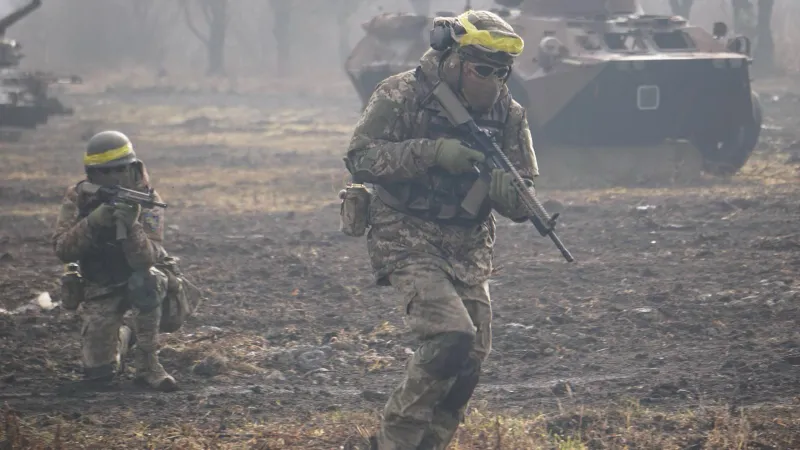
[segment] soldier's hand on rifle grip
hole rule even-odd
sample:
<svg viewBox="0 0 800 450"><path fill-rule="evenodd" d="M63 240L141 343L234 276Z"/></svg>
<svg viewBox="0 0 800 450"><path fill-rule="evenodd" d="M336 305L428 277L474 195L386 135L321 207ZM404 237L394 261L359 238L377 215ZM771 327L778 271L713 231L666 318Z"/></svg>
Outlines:
<svg viewBox="0 0 800 450"><path fill-rule="evenodd" d="M109 227L114 225L114 216L115 210L114 206L104 203L93 210L87 217L87 221L92 228L96 228Z"/></svg>
<svg viewBox="0 0 800 450"><path fill-rule="evenodd" d="M475 170L474 164L485 161L485 157L482 152L475 150L463 145L459 140L441 138L436 140L436 150L435 161L438 166L453 174L467 173Z"/></svg>
<svg viewBox="0 0 800 450"><path fill-rule="evenodd" d="M489 192L489 196L491 200L505 211L514 212L518 210L521 206L520 199L514 185L514 178L512 174L508 173L501 169L493 169L491 176L491 182Z"/></svg>
<svg viewBox="0 0 800 450"><path fill-rule="evenodd" d="M114 207L113 217L126 227L129 231L133 225L137 220L141 210L140 204L129 204L119 202Z"/></svg>

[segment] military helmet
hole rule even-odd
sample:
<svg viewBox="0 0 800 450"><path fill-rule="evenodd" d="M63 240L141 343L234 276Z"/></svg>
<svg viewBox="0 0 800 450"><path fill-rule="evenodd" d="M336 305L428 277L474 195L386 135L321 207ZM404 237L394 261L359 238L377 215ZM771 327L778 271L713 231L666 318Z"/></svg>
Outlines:
<svg viewBox="0 0 800 450"><path fill-rule="evenodd" d="M117 167L130 164L138 161L131 142L129 138L124 134L117 131L110 130L97 133L89 139L84 157L84 165L86 169Z"/></svg>
<svg viewBox="0 0 800 450"><path fill-rule="evenodd" d="M514 30L511 25L495 13L488 11L475 11L471 10L463 13L455 18L452 29L453 38L458 52L466 56L492 64L507 65L513 64L514 58L523 52L524 41Z"/></svg>

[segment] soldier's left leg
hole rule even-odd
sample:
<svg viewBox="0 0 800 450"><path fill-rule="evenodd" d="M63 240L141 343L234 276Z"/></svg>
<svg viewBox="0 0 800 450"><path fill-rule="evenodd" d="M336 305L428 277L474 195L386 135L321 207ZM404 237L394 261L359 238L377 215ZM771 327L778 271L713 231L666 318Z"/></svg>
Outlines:
<svg viewBox="0 0 800 450"><path fill-rule="evenodd" d="M452 439L455 432L462 421L470 399L478 383L482 364L491 350L492 333L491 326L492 313L488 286L488 282L479 285L469 286L456 281L454 286L469 314L476 329L475 343L470 352L468 363L464 365L457 375L455 380L447 395L435 409L430 429L433 433L427 437L433 445L429 449L444 449Z"/></svg>
<svg viewBox="0 0 800 450"><path fill-rule="evenodd" d="M445 272L426 266L411 266L396 270L390 277L392 286L402 293L404 298L405 319L410 329L420 340L420 345L408 361L404 380L392 393L384 409L383 419L377 438L379 450L443 450L448 444L459 422L435 423L436 411L446 402L458 402L457 395L448 395L459 374L464 371L474 346L476 334L472 319L450 278ZM434 429L446 426L446 430Z"/></svg>
<svg viewBox="0 0 800 450"><path fill-rule="evenodd" d="M145 383L151 387L163 391L172 391L178 388L174 378L168 374L158 360L157 352L159 347L159 328L162 310L161 305L166 295L167 281L166 274L152 267L150 271L135 272L129 281L129 294L132 304L137 310L134 321L137 339L135 355L136 380Z"/></svg>
<svg viewBox="0 0 800 450"><path fill-rule="evenodd" d="M85 378L90 380L109 381L121 370L123 358L127 348L130 331L123 324L123 317L127 309L124 296L112 295L101 298L93 299L82 302L80 312L83 323L81 331L81 344L82 362Z"/></svg>

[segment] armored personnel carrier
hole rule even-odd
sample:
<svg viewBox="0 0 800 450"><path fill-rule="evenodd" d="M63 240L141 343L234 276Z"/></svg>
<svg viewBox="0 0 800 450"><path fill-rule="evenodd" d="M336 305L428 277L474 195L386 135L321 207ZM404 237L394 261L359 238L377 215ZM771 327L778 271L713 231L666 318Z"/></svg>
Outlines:
<svg viewBox="0 0 800 450"><path fill-rule="evenodd" d="M11 130L20 129L32 129L47 122L51 115L71 115L73 110L63 105L57 98L50 96L49 90L52 84L76 84L82 81L76 76L60 77L48 72L22 70L19 66L22 57L21 46L16 40L5 38L5 32L9 27L41 6L41 0L33 0L28 4L14 11L0 19L0 133L6 141L12 136L18 136Z"/></svg>
<svg viewBox="0 0 800 450"><path fill-rule="evenodd" d="M690 24L683 17L645 14L636 0L495 0L501 6L493 11L506 19L525 40L525 51L516 61L508 86L512 96L526 108L542 176L548 185L588 186L590 178L604 185L686 180L706 173L725 176L737 173L749 158L758 141L762 120L760 103L750 84L750 42L744 37L728 37L725 23L716 23L712 33ZM428 46L432 18L407 13L385 13L362 25L367 34L355 47L344 67L364 105L378 82L391 74L415 68Z"/></svg>

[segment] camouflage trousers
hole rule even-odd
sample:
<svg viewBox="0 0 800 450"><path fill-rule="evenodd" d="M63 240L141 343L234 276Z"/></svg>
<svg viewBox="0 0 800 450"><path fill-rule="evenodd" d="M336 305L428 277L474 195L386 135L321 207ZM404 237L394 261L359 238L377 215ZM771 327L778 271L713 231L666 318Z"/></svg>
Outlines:
<svg viewBox="0 0 800 450"><path fill-rule="evenodd" d="M89 371L111 365L118 369L121 365L122 355L126 353L130 336L123 323L124 315L130 308L127 296L123 295L114 295L100 299L87 301L82 304L82 319L83 323L81 335L82 359L84 369ZM138 348L148 351L156 352L158 345L158 330L161 313L161 308L159 307L145 314L135 313L133 323Z"/></svg>
<svg viewBox="0 0 800 450"><path fill-rule="evenodd" d="M378 436L378 449L383 450L410 450L414 449L443 450L448 446L462 420L480 371L480 365L491 350L491 308L488 281L476 286L469 286L451 278L442 270L425 265L411 265L394 271L390 276L391 284L404 295L405 322L421 344L408 361L404 380L393 392L384 408L383 419ZM453 345L461 337L469 338L468 352L471 370L458 370L466 359L455 355L466 348ZM445 362L434 370L436 360ZM457 336L456 341L448 340L448 336Z"/></svg>
<svg viewBox="0 0 800 450"><path fill-rule="evenodd" d="M157 352L159 345L159 328L162 312L160 304L166 293L166 276L154 269L150 269L157 279L156 291L149 293L154 295L153 302L144 310L134 306L136 291L121 289L109 292L105 289L105 294L94 298L90 295L81 305L81 313L83 324L81 333L82 361L85 374L91 378L107 378L122 368L122 359L129 345L130 331L123 323L125 314L130 310L134 309L133 326L136 338L135 366L138 378L153 386L166 389L174 385L174 380L164 370L157 358Z"/></svg>

